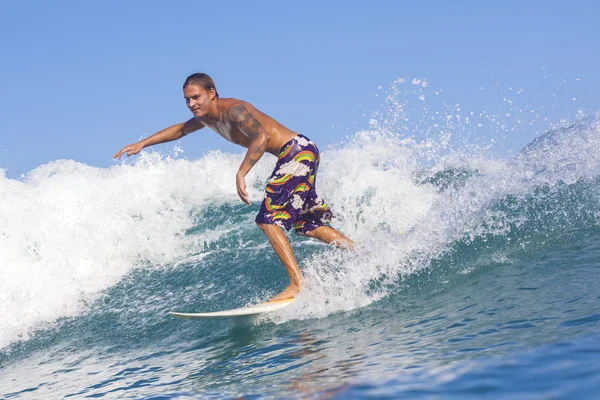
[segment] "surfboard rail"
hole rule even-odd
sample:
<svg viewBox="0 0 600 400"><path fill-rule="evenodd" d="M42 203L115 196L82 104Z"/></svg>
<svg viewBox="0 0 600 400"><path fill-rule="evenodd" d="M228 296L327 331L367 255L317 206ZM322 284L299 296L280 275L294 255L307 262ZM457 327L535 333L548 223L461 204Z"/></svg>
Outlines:
<svg viewBox="0 0 600 400"><path fill-rule="evenodd" d="M289 299L277 300L239 308L235 309L212 312L189 313L177 312L168 312L171 316L182 319L195 320L217 318L231 318L241 316L248 316L266 313L278 310L289 305L296 299L291 298Z"/></svg>

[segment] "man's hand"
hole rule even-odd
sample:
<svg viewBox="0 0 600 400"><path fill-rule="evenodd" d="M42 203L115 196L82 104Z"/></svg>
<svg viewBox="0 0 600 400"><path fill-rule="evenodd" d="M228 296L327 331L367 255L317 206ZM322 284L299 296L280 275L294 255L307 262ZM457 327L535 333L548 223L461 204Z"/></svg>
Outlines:
<svg viewBox="0 0 600 400"><path fill-rule="evenodd" d="M126 146L122 149L116 153L114 154L113 158L120 159L123 153L127 153L128 157L135 154L139 153L144 146L141 142L139 142L134 144L130 144Z"/></svg>
<svg viewBox="0 0 600 400"><path fill-rule="evenodd" d="M236 184L238 195L243 202L251 206L251 202L250 202L248 193L246 192L246 188L245 177L241 174L238 173L236 176Z"/></svg>

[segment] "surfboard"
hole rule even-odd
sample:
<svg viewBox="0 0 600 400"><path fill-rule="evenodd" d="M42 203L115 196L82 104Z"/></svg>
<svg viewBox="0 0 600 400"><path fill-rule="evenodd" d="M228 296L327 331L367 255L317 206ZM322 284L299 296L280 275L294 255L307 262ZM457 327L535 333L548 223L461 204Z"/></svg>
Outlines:
<svg viewBox="0 0 600 400"><path fill-rule="evenodd" d="M234 309L215 312L193 313L169 312L169 314L177 318L195 320L217 318L228 318L242 316L247 316L261 314L278 310L292 303L296 299L292 298L290 299L286 299L263 303L255 305Z"/></svg>

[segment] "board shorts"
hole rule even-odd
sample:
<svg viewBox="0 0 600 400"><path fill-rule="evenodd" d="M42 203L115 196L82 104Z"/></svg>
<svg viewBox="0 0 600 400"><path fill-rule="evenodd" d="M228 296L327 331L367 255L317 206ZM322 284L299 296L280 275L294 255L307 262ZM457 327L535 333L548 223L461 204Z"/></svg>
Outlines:
<svg viewBox="0 0 600 400"><path fill-rule="evenodd" d="M273 172L268 181L265 191L265 196L256 219L257 223L278 225L287 230L294 229L297 234L303 235L332 221L333 215L326 203L317 195L315 187L316 183L316 176L320 159L320 154L315 144L309 139L302 135L297 135L282 146Z"/></svg>

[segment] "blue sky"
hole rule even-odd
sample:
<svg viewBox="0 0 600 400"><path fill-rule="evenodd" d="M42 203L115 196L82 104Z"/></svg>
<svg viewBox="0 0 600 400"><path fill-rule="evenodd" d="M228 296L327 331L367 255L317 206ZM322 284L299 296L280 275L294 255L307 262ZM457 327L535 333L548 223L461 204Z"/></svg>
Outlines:
<svg viewBox="0 0 600 400"><path fill-rule="evenodd" d="M7 169L7 176L14 178L54 159L70 159L105 168L115 163L110 156L124 145L191 117L182 97L181 85L189 73L206 72L215 79L220 96L247 100L288 127L310 137L322 145L339 143L349 134L366 127L372 112L381 106L382 95L398 77L427 79L431 91L442 89L445 101L476 111L506 107L505 95L513 95L513 88L524 88L527 105L548 114L550 123L562 119L573 120L576 110L597 111L600 97L600 30L596 21L600 6L591 1L500 1L496 2L398 1L305 1L301 2L267 1L202 2L197 1L112 1L4 2L0 16L0 168ZM195 158L207 150L242 151L206 129L182 140L186 157ZM502 137L502 149L517 149L536 135L539 126L513 136ZM168 153L172 146L164 145L159 151Z"/></svg>

